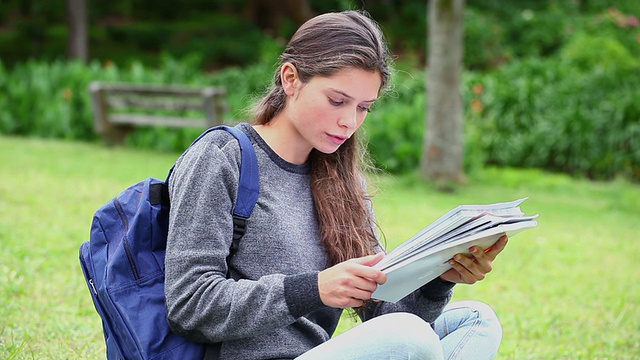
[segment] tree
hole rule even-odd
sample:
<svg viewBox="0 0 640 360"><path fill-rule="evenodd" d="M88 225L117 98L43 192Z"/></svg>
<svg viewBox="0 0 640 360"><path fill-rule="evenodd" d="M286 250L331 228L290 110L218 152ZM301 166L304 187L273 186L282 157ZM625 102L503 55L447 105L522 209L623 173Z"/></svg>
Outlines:
<svg viewBox="0 0 640 360"><path fill-rule="evenodd" d="M465 4L464 0L430 0L427 12L428 20L427 111L425 138L421 163L421 174L423 178L434 182L441 187L445 187L453 183L460 183L464 181L463 165L463 133L462 102L460 87L462 73L463 43L463 14Z"/></svg>
<svg viewBox="0 0 640 360"><path fill-rule="evenodd" d="M67 22L68 30L67 57L70 59L78 59L84 62L86 62L88 58L88 46L87 25L86 4L86 0L66 0L67 10Z"/></svg>

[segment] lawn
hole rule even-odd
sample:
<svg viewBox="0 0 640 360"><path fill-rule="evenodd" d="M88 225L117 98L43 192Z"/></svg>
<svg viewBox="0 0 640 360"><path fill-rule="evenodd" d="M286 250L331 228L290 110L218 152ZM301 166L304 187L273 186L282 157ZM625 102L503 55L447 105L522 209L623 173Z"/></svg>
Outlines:
<svg viewBox="0 0 640 360"><path fill-rule="evenodd" d="M640 359L640 263L636 257L640 252L640 187L621 180L596 183L533 170L486 169L470 176L468 184L451 193L439 193L409 177L383 176L377 179L379 193L374 200L378 218L391 248L459 203L488 203L530 196L522 207L527 214L540 213L539 226L512 238L487 279L473 286L456 286L455 299L476 299L491 303L503 322L505 338L498 359ZM93 307L79 267L78 246L87 239L92 213L126 186L147 176L162 177L179 154L149 152L87 144L5 137L0 137L0 295L0 359L104 359L104 346L99 318ZM346 317L339 327L341 331L353 325Z"/></svg>

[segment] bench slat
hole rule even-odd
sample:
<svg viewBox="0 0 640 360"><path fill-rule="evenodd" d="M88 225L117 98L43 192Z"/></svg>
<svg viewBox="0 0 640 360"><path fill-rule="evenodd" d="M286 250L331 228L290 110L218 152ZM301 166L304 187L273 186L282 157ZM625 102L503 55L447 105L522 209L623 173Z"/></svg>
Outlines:
<svg viewBox="0 0 640 360"><path fill-rule="evenodd" d="M229 109L226 100L227 93L225 88L221 87L208 86L199 88L162 84L105 83L97 81L90 83L89 87L92 103L95 130L111 143L122 143L127 133L137 126L156 126L179 127L205 128L225 123L221 116Z"/></svg>
<svg viewBox="0 0 640 360"><path fill-rule="evenodd" d="M110 122L116 124L125 124L141 126L157 126L180 127L208 128L216 124L208 124L204 119L190 118L181 117L161 116L156 115L152 116L137 114L110 114L109 117Z"/></svg>
<svg viewBox="0 0 640 360"><path fill-rule="evenodd" d="M187 95L200 95L205 94L209 96L226 96L226 90L222 87L210 87L199 88L161 84L140 84L118 83L110 83L94 82L91 86L91 91L101 91L109 93L126 93L149 94Z"/></svg>
<svg viewBox="0 0 640 360"><path fill-rule="evenodd" d="M144 109L152 111L163 110L181 112L192 110L202 112L204 98L187 98L153 97L130 96L126 97L121 95L111 95L106 100L107 105L112 109Z"/></svg>

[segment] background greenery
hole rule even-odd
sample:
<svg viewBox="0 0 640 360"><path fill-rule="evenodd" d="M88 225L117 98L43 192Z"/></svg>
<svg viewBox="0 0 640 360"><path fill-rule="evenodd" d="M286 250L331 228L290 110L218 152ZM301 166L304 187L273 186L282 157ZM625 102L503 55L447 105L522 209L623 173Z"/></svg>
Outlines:
<svg viewBox="0 0 640 360"><path fill-rule="evenodd" d="M619 175L638 182L640 171L640 3L624 1L530 1L508 2L486 0L468 2L465 14L465 75L461 90L465 106L465 171L472 172L486 165L538 168L596 179L612 179ZM276 34L261 32L259 27L244 20L241 10L245 0L230 3L182 0L170 13L162 1L149 10L143 1L133 6L127 2L90 3L92 60L87 65L62 59L65 34L60 5L25 1L24 16L9 16L16 2L9 1L0 6L0 17L15 19L0 35L0 133L88 141L99 141L94 133L87 86L93 80L226 86L230 95L230 120L246 120L245 109L266 89L283 42L296 27L286 20ZM394 174L413 172L420 160L425 128L425 89L426 4L422 1L370 1L364 6L378 19L398 55L394 88L378 105L364 126L369 138L369 149L376 165ZM178 151L185 148L200 130L154 129L136 130L128 140L131 146ZM353 7L349 1L311 1L315 12ZM33 45L39 43L57 47L55 51Z"/></svg>
<svg viewBox="0 0 640 360"><path fill-rule="evenodd" d="M639 232L640 188L625 181L591 182L530 170L488 168L477 172L470 183L453 194L438 193L409 176L395 177L387 175L374 179L380 192L374 199L377 216L386 235L388 247L392 248L449 209L461 203L487 203L531 196L522 206L526 214L540 213L539 226L512 238L487 279L473 286L456 286L455 299L476 299L490 303L501 317L505 333L499 359L636 359L640 354L640 274L636 255L640 252ZM95 144L0 136L0 245L0 359L104 359L104 342L99 317L94 308L79 265L78 252L80 243L88 238L91 213L127 186L147 176L163 177L179 153L120 148L111 149ZM346 317L339 327L341 332L354 324Z"/></svg>
<svg viewBox="0 0 640 360"><path fill-rule="evenodd" d="M314 12L360 7L361 2L379 20L398 58L393 90L380 101L364 125L374 162L388 172L377 180L381 191L374 203L391 248L452 207L461 203L485 203L530 196L523 209L528 213L541 213L539 228L513 238L489 278L476 286L457 286L456 299L475 298L494 305L506 328L500 359L634 359L640 357L640 273L635 255L639 253L640 165L640 2L619 0L468 0L465 15L465 70L461 93L465 106L465 167L470 180L451 194L438 193L414 178L424 134L425 94L426 1L376 1L311 0ZM245 110L270 82L276 57L296 24L285 20L277 31L267 32L241 15L245 0L190 0L90 1L90 61L86 64L64 60L66 33L63 2L8 0L0 2L0 135L0 224L0 359L65 358L84 359L103 358L104 344L99 321L79 270L78 245L88 237L91 213L123 188L147 176L163 177L180 152L201 130L139 129L128 138L126 147L106 148L94 133L87 86L93 80L192 85L223 85L229 90L230 120L246 119ZM340 332L354 325L346 319L340 324Z"/></svg>

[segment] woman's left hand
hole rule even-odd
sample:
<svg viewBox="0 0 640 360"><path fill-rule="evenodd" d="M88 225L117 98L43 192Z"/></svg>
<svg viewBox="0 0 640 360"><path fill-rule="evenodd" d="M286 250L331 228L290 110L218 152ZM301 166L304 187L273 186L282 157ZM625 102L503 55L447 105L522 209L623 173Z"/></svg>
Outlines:
<svg viewBox="0 0 640 360"><path fill-rule="evenodd" d="M500 252L505 248L508 240L506 235L503 236L485 252L481 248L474 246L470 248L471 255L457 254L449 262L452 268L440 276L441 279L447 281L455 283L460 283L473 284L485 278L486 274L492 270L492 263Z"/></svg>

